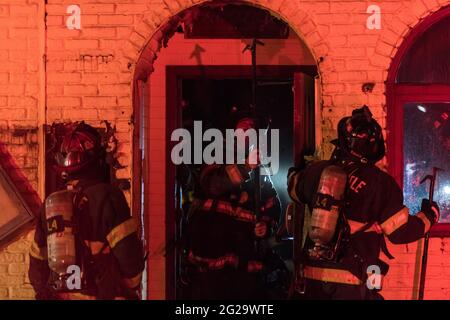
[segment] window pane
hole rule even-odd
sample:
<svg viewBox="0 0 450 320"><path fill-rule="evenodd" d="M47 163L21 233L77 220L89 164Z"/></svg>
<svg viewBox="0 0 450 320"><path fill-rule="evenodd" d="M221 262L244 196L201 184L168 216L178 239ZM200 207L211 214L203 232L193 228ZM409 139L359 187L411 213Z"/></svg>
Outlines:
<svg viewBox="0 0 450 320"><path fill-rule="evenodd" d="M402 60L397 78L397 83L435 83L450 84L450 44L450 15L436 23L417 38Z"/></svg>
<svg viewBox="0 0 450 320"><path fill-rule="evenodd" d="M414 214L419 211L422 198L428 198L429 182L420 185L421 179L427 175L431 174L434 166L444 169L446 171L439 171L436 183L434 196L440 207L441 211L441 217L440 222L450 223L450 123L449 119L450 111L450 103L434 103L430 104L414 103L409 103L404 106L404 187L405 203Z"/></svg>
<svg viewBox="0 0 450 320"><path fill-rule="evenodd" d="M0 183L0 227L5 225L10 222L19 215L21 214L21 208L16 202L13 194L6 184Z"/></svg>
<svg viewBox="0 0 450 320"><path fill-rule="evenodd" d="M3 244L2 241L16 231L21 227L33 219L30 212L28 210L24 205L24 201L20 196L11 181L2 168L0 168L0 244Z"/></svg>

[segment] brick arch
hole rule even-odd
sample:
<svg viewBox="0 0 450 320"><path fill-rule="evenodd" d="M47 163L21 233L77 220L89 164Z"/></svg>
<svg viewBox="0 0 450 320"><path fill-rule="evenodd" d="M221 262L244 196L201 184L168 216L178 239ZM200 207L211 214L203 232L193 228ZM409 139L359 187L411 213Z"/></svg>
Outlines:
<svg viewBox="0 0 450 320"><path fill-rule="evenodd" d="M127 46L123 48L123 57L127 59L129 69L134 73L134 80L143 79L153 71L153 64L167 36L171 36L176 21L186 10L195 6L191 3L197 1L196 5L214 3L209 0L178 0L183 5L179 5L174 1L166 1L167 5L161 5L162 10L155 10L152 4L153 13L146 13L141 20L135 27L129 39ZM167 239L172 235L167 226L173 226L173 215L169 217L167 207L171 200L162 193L167 189L167 175L172 173L167 171L167 167L164 163L154 177L166 181L161 187L161 198L163 203L156 210L161 210L161 214L152 216L151 210L146 211L147 220L153 223L147 222L143 228L147 229L147 234L153 234L155 240L153 244L149 244L148 249L154 260L149 262L148 275L148 294L152 297L165 298L173 296L173 284L168 275L173 273L171 267L167 268L171 261L170 251L163 255L160 250L168 244ZM273 15L281 18L300 36L304 42L308 43L310 52L316 57L327 54L328 47L322 45L324 41L317 30L317 26L307 14L299 9L297 4L290 0L247 0L239 2L270 11ZM160 196L158 192L158 196L149 196L143 200L148 204ZM167 150L167 140L163 142L156 142L159 148ZM139 179L134 179L135 190L139 190ZM155 267L158 272L158 281L151 272ZM140 196L135 196L133 201L139 206ZM155 12L162 12L161 16L155 16ZM140 105L134 100L134 106ZM138 81L133 81L133 88ZM163 226L165 227L152 227L152 225ZM149 158L155 156L154 152ZM274 14L279 10L280 14ZM147 121L149 128L151 123ZM160 279L165 279L162 283ZM148 178L146 182L148 187ZM165 163L166 161L159 161Z"/></svg>
<svg viewBox="0 0 450 320"><path fill-rule="evenodd" d="M389 20L385 20L382 31L375 47L375 52L374 56L384 62L385 72L384 80L390 81L392 70L391 68L395 61L395 59L399 59L403 54L401 48L405 46L405 43L413 31L415 27L428 18L434 13L440 9L450 4L450 0L445 0L437 2L424 0L423 3L419 1L415 2L415 5L405 4L403 6L398 13L393 16Z"/></svg>
<svg viewBox="0 0 450 320"><path fill-rule="evenodd" d="M162 46L164 41L168 40L167 35L171 33L171 26L180 18L180 14L189 9L196 6L216 2L213 0L181 0L179 1L168 1L161 4L161 14L157 17L154 12L154 8L150 11L144 13L144 17L134 28L126 45L123 49L123 56L128 59L128 65L129 69L133 68L135 79L144 78L153 71L153 62L156 58ZM303 41L317 61L319 57L323 57L327 55L329 49L324 39L318 30L317 26L310 15L301 9L300 5L297 1L283 0L267 1L269 0L238 0L225 3L238 3L251 5L269 11L272 15L281 19L290 26Z"/></svg>

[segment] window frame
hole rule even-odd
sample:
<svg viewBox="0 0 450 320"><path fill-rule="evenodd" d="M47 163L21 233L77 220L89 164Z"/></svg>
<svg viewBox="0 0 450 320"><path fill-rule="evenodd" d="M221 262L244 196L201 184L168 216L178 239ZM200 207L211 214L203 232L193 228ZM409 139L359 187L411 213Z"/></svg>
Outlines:
<svg viewBox="0 0 450 320"><path fill-rule="evenodd" d="M403 106L407 103L450 103L450 85L440 84L414 84L396 83L397 74L403 58L411 47L416 39L422 35L424 31L440 20L450 16L450 5L435 13L425 19L410 31L410 33L399 48L393 60L389 69L386 85L387 109L387 151L388 171L395 179L402 188L403 186L404 161L403 156ZM430 231L430 237L450 237L450 223L436 223Z"/></svg>
<svg viewBox="0 0 450 320"><path fill-rule="evenodd" d="M2 248L8 245L15 236L21 232L26 228L30 227L33 223L35 215L24 200L22 196L18 190L16 186L4 168L0 164L0 183L4 184L5 189L9 189L10 195L13 199L12 200L16 205L19 212L14 218L5 224L0 226L0 247Z"/></svg>

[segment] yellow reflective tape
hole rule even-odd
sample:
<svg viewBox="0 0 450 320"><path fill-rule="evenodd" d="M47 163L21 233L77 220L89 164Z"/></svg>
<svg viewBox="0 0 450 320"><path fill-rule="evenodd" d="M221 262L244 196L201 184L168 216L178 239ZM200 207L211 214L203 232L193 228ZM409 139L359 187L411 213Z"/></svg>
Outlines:
<svg viewBox="0 0 450 320"><path fill-rule="evenodd" d="M113 248L123 239L132 233L137 231L137 224L135 220L131 218L120 224L110 231L106 238L111 248Z"/></svg>
<svg viewBox="0 0 450 320"><path fill-rule="evenodd" d="M132 289L140 285L142 278L142 273L140 273L135 276L136 277L128 278L124 278L123 281L127 287Z"/></svg>
<svg viewBox="0 0 450 320"><path fill-rule="evenodd" d="M375 223L366 230L364 231L367 232L376 232L378 234L382 234L383 232L383 231L376 221Z"/></svg>
<svg viewBox="0 0 450 320"><path fill-rule="evenodd" d="M407 223L409 216L409 210L406 206L399 211L384 222L380 225L381 228L386 235L389 235L402 226L406 223Z"/></svg>
<svg viewBox="0 0 450 320"><path fill-rule="evenodd" d="M247 268L248 272L252 273L261 271L263 268L263 263L259 261L249 261L248 264Z"/></svg>
<svg viewBox="0 0 450 320"><path fill-rule="evenodd" d="M430 222L426 216L423 212L420 212L415 215L424 223L424 234L426 234L428 232L431 227L431 223Z"/></svg>
<svg viewBox="0 0 450 320"><path fill-rule="evenodd" d="M97 300L97 296L87 295L77 292L65 292L63 293L58 293L57 295L58 299L63 300ZM115 297L110 300L126 300L126 298L124 297Z"/></svg>
<svg viewBox="0 0 450 320"><path fill-rule="evenodd" d="M353 234L362 229L366 224L367 223L363 223L348 219L349 220L347 220L350 227L350 233Z"/></svg>
<svg viewBox="0 0 450 320"><path fill-rule="evenodd" d="M261 209L263 210L267 210L274 206L275 204L275 199L276 198L272 197L268 199L265 204L263 208Z"/></svg>
<svg viewBox="0 0 450 320"><path fill-rule="evenodd" d="M105 245L105 243L104 242L96 241L90 241L86 240L84 241L86 245L86 246L90 248L91 252L91 254L95 255L99 254L102 249L104 250L101 252L105 254L110 252L110 250L109 246Z"/></svg>
<svg viewBox="0 0 450 320"><path fill-rule="evenodd" d="M334 269L315 267L306 266L304 270L303 270L305 278L325 282L329 282L345 284L354 285L358 285L362 284L362 281L350 272L346 270L338 269Z"/></svg>
<svg viewBox="0 0 450 320"><path fill-rule="evenodd" d="M244 192L241 192L240 196L239 203L242 204L248 201L249 197L249 195L246 191L242 191Z"/></svg>
<svg viewBox="0 0 450 320"><path fill-rule="evenodd" d="M47 260L47 248L45 247L39 247L37 243L34 241L33 241L30 248L29 253L31 256L39 260Z"/></svg>
<svg viewBox="0 0 450 320"><path fill-rule="evenodd" d="M238 185L242 183L244 180L244 179L237 165L227 165L225 168L226 171L230 180L234 185Z"/></svg>
<svg viewBox="0 0 450 320"><path fill-rule="evenodd" d="M298 197L296 193L296 188L298 181L298 174L295 174L289 181L289 194L291 198L295 201L299 203L301 202ZM291 179L293 179L293 180L291 183Z"/></svg>
<svg viewBox="0 0 450 320"><path fill-rule="evenodd" d="M350 227L350 233L353 234L354 234L359 231L367 225L366 223L362 223L357 221L348 219L347 221ZM371 232L375 232L379 234L383 233L383 232L378 224L375 222L369 227L365 230L363 231L366 233Z"/></svg>
<svg viewBox="0 0 450 320"><path fill-rule="evenodd" d="M190 251L188 256L188 260L192 263L196 265L202 266L206 266L209 270L218 270L223 268L227 265L233 266L233 267L237 268L239 262L239 258L235 255L231 254L229 254L216 258L206 258L194 255L195 254L191 251Z"/></svg>
<svg viewBox="0 0 450 320"><path fill-rule="evenodd" d="M234 207L230 202L222 201L217 201L215 208L215 212L219 212L240 220L250 222L255 222L256 218L254 212L249 210L242 209L242 207ZM207 199L200 208L204 209L205 211L209 211L212 207L214 200L212 199Z"/></svg>
<svg viewBox="0 0 450 320"><path fill-rule="evenodd" d="M95 296L87 295L77 292L64 292L62 293L58 293L57 296L59 300L96 300L97 298Z"/></svg>

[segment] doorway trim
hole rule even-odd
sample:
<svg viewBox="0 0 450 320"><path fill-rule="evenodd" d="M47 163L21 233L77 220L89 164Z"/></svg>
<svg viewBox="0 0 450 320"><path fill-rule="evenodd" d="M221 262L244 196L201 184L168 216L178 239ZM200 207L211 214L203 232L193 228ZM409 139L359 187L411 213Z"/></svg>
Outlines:
<svg viewBox="0 0 450 320"><path fill-rule="evenodd" d="M248 65L227 65L215 66L166 66L166 108L167 112L166 125L166 134L167 140L166 157L170 160L170 154L175 142L170 141L170 137L172 132L181 125L181 113L179 108L181 100L181 80L186 78L197 79L205 78L210 79L251 79L252 75L252 66ZM171 161L167 161L166 166L166 201L167 205L165 214L166 218L166 244L170 243L174 239L175 233L175 217L174 206L169 205L175 203L175 193L174 191L176 166ZM292 78L294 86L294 73L304 73L314 78L317 74L317 67L308 65L259 65L257 68L257 76L260 80L265 78L270 79L279 77ZM166 253L166 299L176 299L176 281L175 250L168 250ZM305 114L295 110L296 106L294 102L294 114ZM296 104L299 106L304 106L304 104Z"/></svg>

